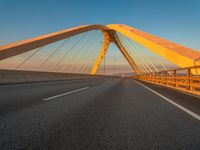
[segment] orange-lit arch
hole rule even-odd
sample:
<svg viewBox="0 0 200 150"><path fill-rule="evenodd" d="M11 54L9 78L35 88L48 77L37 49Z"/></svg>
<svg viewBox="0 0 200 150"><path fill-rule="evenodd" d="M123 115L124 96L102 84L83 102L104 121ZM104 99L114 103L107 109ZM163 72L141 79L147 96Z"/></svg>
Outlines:
<svg viewBox="0 0 200 150"><path fill-rule="evenodd" d="M197 51L190 48L185 47L174 43L169 41L155 36L125 25L121 24L110 24L106 26L112 30L119 32L125 36L138 43L155 53L159 55L168 60L174 64L180 67L184 67L193 66L195 62L194 61L199 58L200 58L200 52Z"/></svg>

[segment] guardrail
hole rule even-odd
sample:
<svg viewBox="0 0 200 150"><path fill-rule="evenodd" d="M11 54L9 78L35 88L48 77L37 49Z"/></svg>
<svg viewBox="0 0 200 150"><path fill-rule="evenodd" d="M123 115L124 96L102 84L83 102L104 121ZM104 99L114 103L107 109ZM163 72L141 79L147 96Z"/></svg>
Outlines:
<svg viewBox="0 0 200 150"><path fill-rule="evenodd" d="M151 83L168 87L191 93L200 96L200 65L196 66L195 66L184 68L180 68L171 70L167 70L158 72L150 73L137 76L136 78L145 82Z"/></svg>

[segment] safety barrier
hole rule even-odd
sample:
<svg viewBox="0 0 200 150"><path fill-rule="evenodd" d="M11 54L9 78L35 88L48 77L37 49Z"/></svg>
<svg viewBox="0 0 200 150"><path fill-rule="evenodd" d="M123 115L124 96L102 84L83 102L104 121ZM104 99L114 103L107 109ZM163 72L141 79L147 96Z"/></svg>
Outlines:
<svg viewBox="0 0 200 150"><path fill-rule="evenodd" d="M151 83L168 87L191 93L200 96L200 65L196 66L195 66L184 68L180 68L171 70L167 70L158 72L150 73L137 76L137 79L141 80L145 82Z"/></svg>
<svg viewBox="0 0 200 150"><path fill-rule="evenodd" d="M111 76L95 75L81 74L65 73L51 72L33 71L15 70L6 70L0 69L0 85L8 84L25 83L39 82L50 81L67 80L82 79L86 79L93 78L91 79L105 77L109 77Z"/></svg>

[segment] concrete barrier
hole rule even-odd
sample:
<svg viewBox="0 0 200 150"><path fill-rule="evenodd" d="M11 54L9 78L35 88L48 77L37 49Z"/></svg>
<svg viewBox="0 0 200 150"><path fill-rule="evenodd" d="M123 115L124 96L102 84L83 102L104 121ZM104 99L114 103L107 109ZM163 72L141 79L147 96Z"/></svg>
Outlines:
<svg viewBox="0 0 200 150"><path fill-rule="evenodd" d="M8 70L0 69L0 83L1 85L6 84L26 83L37 82L52 81L72 79L80 79L93 78L106 77L104 76L89 75L83 74L78 74L64 73L46 72L39 72L31 71L13 70Z"/></svg>

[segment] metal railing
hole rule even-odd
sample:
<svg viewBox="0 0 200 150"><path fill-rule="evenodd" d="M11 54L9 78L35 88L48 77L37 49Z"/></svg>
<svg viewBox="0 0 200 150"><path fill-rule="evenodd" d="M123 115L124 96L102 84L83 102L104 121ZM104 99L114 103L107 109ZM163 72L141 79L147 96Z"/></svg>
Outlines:
<svg viewBox="0 0 200 150"><path fill-rule="evenodd" d="M191 93L200 96L200 65L196 66L194 66L185 68L181 68L170 70L157 72L145 74L137 76L137 79L141 80L145 82L151 83L168 87Z"/></svg>

